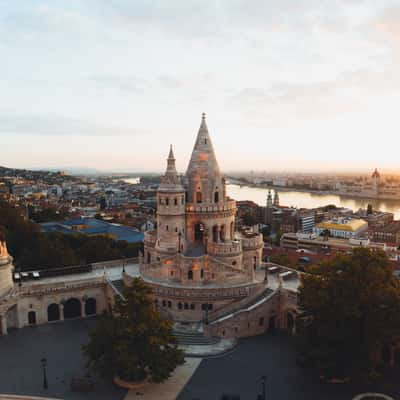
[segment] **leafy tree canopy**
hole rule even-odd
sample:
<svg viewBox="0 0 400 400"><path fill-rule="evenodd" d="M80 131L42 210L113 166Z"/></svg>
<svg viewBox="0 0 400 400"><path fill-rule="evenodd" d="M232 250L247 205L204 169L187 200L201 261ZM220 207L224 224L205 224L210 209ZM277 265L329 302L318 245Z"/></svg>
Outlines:
<svg viewBox="0 0 400 400"><path fill-rule="evenodd" d="M140 278L135 278L132 285L124 291L125 300L116 296L116 303L112 314L107 314L100 319L96 328L90 335L90 341L83 349L84 353L88 359L88 367L103 376L111 379L117 376L128 381L141 381L147 378L155 382L162 382L168 378L177 366L184 363L184 354L177 346L177 341L173 333L171 321L162 318L154 304L151 294L151 290Z"/></svg>
<svg viewBox="0 0 400 400"><path fill-rule="evenodd" d="M311 273L303 276L299 296L299 304L304 313L299 320L299 327L304 346L304 355L309 364L315 367L326 377L356 377L368 378L378 373L382 358L382 352L400 339L400 284L398 279L393 273L387 257L383 251L376 251L364 248L356 248L351 255L339 255L332 260L310 268Z"/></svg>

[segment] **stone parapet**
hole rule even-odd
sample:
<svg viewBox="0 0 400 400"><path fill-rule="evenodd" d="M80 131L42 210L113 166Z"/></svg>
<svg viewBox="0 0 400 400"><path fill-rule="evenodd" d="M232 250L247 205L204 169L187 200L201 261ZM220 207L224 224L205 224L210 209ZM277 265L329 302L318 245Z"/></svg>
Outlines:
<svg viewBox="0 0 400 400"><path fill-rule="evenodd" d="M204 214L225 213L229 213L230 215L234 215L236 211L236 201L232 200L228 200L222 203L204 203L198 204L194 203L190 203L186 205L186 211L189 215L194 213L195 214Z"/></svg>
<svg viewBox="0 0 400 400"><path fill-rule="evenodd" d="M156 243L157 239L157 231L155 230L149 230L144 233L144 245L147 247L154 247Z"/></svg>
<svg viewBox="0 0 400 400"><path fill-rule="evenodd" d="M233 240L235 241L221 242L208 242L207 247L207 249L208 253L213 255L220 256L228 255L231 256L241 254L242 250L241 242L239 241Z"/></svg>
<svg viewBox="0 0 400 400"><path fill-rule="evenodd" d="M243 251L249 250L253 250L262 248L264 245L263 238L262 234L255 234L249 235L250 236L245 235L241 235L240 239L241 239Z"/></svg>

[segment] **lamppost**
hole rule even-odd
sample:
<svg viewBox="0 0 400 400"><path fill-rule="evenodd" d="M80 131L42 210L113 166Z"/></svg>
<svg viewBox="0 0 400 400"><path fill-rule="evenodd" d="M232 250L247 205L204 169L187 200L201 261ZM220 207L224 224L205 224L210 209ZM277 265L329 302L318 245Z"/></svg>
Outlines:
<svg viewBox="0 0 400 400"><path fill-rule="evenodd" d="M43 373L43 388L46 389L48 388L47 375L46 367L47 365L47 360L46 358L42 358L41 360L41 364Z"/></svg>
<svg viewBox="0 0 400 400"><path fill-rule="evenodd" d="M266 400L266 384L267 378L266 376L262 376L261 379L262 392L259 396L258 394L257 400Z"/></svg>
<svg viewBox="0 0 400 400"><path fill-rule="evenodd" d="M126 259L125 261L125 256L123 256L123 261L122 262L123 264L123 268L122 272L125 273L125 265Z"/></svg>

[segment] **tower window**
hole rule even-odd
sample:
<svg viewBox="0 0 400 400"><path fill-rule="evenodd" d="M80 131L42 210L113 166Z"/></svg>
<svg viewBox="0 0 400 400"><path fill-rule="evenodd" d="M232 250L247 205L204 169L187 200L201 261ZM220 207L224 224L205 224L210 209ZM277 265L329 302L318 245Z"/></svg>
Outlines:
<svg viewBox="0 0 400 400"><path fill-rule="evenodd" d="M202 193L200 192L196 192L196 202L198 203L202 203Z"/></svg>
<svg viewBox="0 0 400 400"><path fill-rule="evenodd" d="M177 205L178 203L178 199L176 198L174 198L174 205Z"/></svg>
<svg viewBox="0 0 400 400"><path fill-rule="evenodd" d="M203 280L204 274L204 269L201 269L200 274L200 275Z"/></svg>
<svg viewBox="0 0 400 400"><path fill-rule="evenodd" d="M166 225L166 231L170 230L169 229L168 225Z"/></svg>
<svg viewBox="0 0 400 400"><path fill-rule="evenodd" d="M167 196L166 200L166 204L168 207L169 203L169 199Z"/></svg>
<svg viewBox="0 0 400 400"><path fill-rule="evenodd" d="M216 204L219 200L219 192L215 192L214 195L214 201Z"/></svg>
<svg viewBox="0 0 400 400"><path fill-rule="evenodd" d="M207 138L204 139L204 144L207 144Z"/></svg>
<svg viewBox="0 0 400 400"><path fill-rule="evenodd" d="M190 270L188 272L188 278L189 280L193 280L193 272L194 271Z"/></svg>

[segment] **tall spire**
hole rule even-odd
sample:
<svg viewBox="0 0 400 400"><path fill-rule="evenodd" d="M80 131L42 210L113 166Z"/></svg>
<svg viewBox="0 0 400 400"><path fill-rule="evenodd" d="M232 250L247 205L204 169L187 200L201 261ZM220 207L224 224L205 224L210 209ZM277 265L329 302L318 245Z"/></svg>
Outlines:
<svg viewBox="0 0 400 400"><path fill-rule="evenodd" d="M159 190L177 191L181 191L183 190L180 179L177 172L176 168L175 161L172 144L170 146L169 154L167 160L167 168L165 174L162 178Z"/></svg>
<svg viewBox="0 0 400 400"><path fill-rule="evenodd" d="M195 193L200 191L202 194L202 202L207 203L213 203L216 190L222 192L223 186L222 178L206 122L206 116L203 112L200 126L186 174L188 181L189 188L188 192L189 198L189 202L194 202ZM222 193L220 197L222 200Z"/></svg>
<svg viewBox="0 0 400 400"><path fill-rule="evenodd" d="M272 200L272 196L270 188L268 191L267 200L266 207L268 208L272 208L273 203Z"/></svg>

